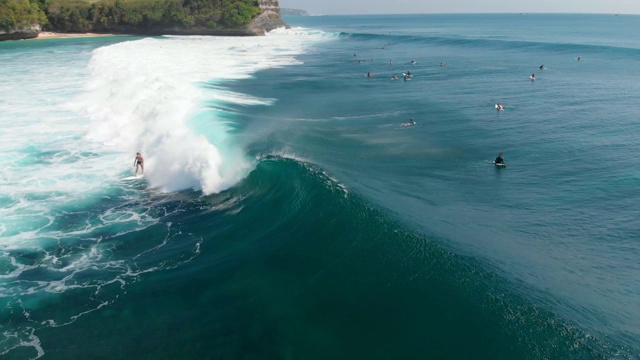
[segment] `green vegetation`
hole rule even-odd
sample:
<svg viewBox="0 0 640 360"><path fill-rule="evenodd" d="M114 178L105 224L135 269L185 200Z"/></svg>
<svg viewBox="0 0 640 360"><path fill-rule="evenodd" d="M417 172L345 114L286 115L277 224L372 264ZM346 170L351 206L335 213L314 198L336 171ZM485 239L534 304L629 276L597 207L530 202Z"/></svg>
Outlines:
<svg viewBox="0 0 640 360"><path fill-rule="evenodd" d="M119 32L151 31L155 29L180 28L201 28L214 29L221 26L234 28L247 24L252 18L260 13L257 1L253 0L103 0L91 3L83 0L46 0L47 16L52 29L58 31L71 31L80 32L93 31L106 32L110 31Z"/></svg>
<svg viewBox="0 0 640 360"><path fill-rule="evenodd" d="M44 13L37 2L31 2L28 0L0 0L0 31L9 32L14 30L32 26L35 25L44 25L47 21Z"/></svg>
<svg viewBox="0 0 640 360"><path fill-rule="evenodd" d="M194 29L239 28L249 23L260 11L257 0L101 0L97 1L75 0L0 0L0 30L16 29L27 24L40 23L47 30L63 32L151 32L164 29Z"/></svg>

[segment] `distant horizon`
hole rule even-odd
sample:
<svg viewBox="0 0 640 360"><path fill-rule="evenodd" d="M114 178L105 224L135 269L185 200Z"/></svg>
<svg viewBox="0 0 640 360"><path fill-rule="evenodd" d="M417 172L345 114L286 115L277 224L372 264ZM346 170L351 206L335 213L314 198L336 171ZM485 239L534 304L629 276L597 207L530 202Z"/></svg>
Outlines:
<svg viewBox="0 0 640 360"><path fill-rule="evenodd" d="M342 13L320 14L312 13L305 9L298 8L284 7L280 7L295 10L304 10L311 16L365 16L372 15L370 16L381 15L597 15L620 16L639 16L640 13L602 13L576 12L572 13L564 12L540 12L536 13L532 12L461 12L442 12L434 13L436 12L423 13L419 12L409 13Z"/></svg>
<svg viewBox="0 0 640 360"><path fill-rule="evenodd" d="M375 2L359 0L354 0L347 2L340 0L327 0L320 2L313 0L279 0L279 7L304 10L313 16L332 15L392 15L415 14L548 14L567 14L640 15L640 1L634 0L621 0L614 2L609 2L602 0L566 0L560 3L554 0L539 0L534 3L522 0L486 0L482 1L464 0L452 0L441 3L416 3L412 0L395 0L391 2Z"/></svg>

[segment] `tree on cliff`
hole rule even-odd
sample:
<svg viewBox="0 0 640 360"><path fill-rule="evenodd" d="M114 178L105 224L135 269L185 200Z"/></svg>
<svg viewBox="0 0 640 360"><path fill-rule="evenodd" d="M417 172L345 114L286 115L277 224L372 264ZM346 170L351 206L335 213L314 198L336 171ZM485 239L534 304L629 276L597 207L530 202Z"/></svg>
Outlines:
<svg viewBox="0 0 640 360"><path fill-rule="evenodd" d="M0 31L5 32L11 32L30 27L46 24L47 20L44 13L36 2L31 2L28 0L0 0Z"/></svg>

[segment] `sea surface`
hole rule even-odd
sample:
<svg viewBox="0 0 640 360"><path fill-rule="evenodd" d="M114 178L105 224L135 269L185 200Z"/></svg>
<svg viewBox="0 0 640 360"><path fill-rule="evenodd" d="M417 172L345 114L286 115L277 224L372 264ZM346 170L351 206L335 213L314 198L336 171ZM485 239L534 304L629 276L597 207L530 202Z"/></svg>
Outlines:
<svg viewBox="0 0 640 360"><path fill-rule="evenodd" d="M0 42L0 358L13 359L640 359L640 36L640 16L602 15L485 14L286 17L291 27L253 38L197 37L109 37ZM145 157L145 178L129 180L137 150ZM507 167L499 170L491 162L502 151Z"/></svg>

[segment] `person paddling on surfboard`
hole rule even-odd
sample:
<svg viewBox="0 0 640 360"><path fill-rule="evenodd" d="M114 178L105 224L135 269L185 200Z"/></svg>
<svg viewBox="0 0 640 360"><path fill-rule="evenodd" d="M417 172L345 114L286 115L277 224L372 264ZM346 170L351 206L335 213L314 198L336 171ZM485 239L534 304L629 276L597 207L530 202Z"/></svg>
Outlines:
<svg viewBox="0 0 640 360"><path fill-rule="evenodd" d="M139 167L141 168L141 172L143 175L144 171L144 160L142 156L138 151L134 160L135 172L135 176L137 176L138 168Z"/></svg>
<svg viewBox="0 0 640 360"><path fill-rule="evenodd" d="M410 121L406 122L400 124L400 126L411 126L416 124L415 120L412 118L411 117Z"/></svg>
<svg viewBox="0 0 640 360"><path fill-rule="evenodd" d="M500 153L499 154L494 161L495 164L504 164L503 154L502 152Z"/></svg>

